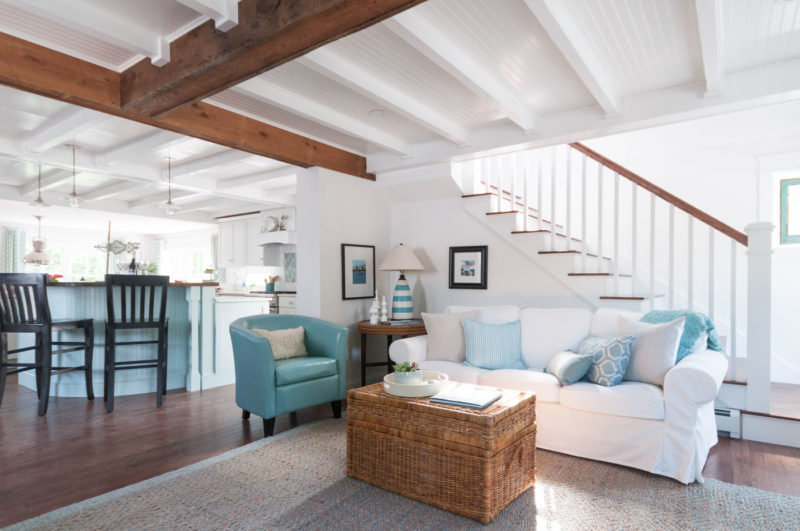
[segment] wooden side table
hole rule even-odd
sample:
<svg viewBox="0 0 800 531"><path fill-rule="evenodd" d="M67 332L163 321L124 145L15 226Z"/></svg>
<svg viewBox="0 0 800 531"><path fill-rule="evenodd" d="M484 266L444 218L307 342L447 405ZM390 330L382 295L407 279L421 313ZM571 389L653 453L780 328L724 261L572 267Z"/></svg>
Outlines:
<svg viewBox="0 0 800 531"><path fill-rule="evenodd" d="M425 334L426 330L423 322L420 318L416 320L406 320L411 322L407 324L390 324L391 322L375 324L370 324L369 320L360 321L357 326L358 331L361 335L361 384L363 387L366 383L366 368L374 366L386 366L387 370L387 374L391 371L392 363L388 355L388 347L390 346L394 336L399 336L402 338ZM367 363L366 358L366 341L368 335L381 335L387 337L387 357L386 362L377 362Z"/></svg>

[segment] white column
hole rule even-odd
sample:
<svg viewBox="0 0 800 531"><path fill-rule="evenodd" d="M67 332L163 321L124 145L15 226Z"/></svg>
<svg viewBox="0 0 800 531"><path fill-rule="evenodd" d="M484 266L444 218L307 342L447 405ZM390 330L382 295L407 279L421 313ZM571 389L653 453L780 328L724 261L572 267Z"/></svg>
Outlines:
<svg viewBox="0 0 800 531"><path fill-rule="evenodd" d="M771 265L773 224L769 222L753 222L744 229L748 236L748 257L747 320L747 402L747 410L756 412L770 413L771 321Z"/></svg>

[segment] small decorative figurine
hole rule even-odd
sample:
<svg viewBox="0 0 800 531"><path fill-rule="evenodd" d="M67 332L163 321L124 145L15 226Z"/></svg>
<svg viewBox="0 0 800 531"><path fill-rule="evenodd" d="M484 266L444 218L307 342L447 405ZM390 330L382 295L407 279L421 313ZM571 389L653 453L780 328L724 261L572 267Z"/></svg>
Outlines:
<svg viewBox="0 0 800 531"><path fill-rule="evenodd" d="M374 325L379 323L379 304L377 296L373 301L372 305L369 312L370 316L370 324Z"/></svg>
<svg viewBox="0 0 800 531"><path fill-rule="evenodd" d="M383 296L381 302L381 310L380 321L383 322L387 322L388 320L387 309L387 304L385 296Z"/></svg>

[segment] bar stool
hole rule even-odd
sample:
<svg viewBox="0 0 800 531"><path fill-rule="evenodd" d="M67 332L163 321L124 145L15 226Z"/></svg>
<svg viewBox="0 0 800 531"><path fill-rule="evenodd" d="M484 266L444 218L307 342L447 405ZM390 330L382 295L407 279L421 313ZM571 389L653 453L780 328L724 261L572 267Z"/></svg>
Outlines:
<svg viewBox="0 0 800 531"><path fill-rule="evenodd" d="M167 293L169 281L169 276L105 275L108 319L105 324L105 363L104 396L107 412L112 412L114 407L115 372L119 370L150 368L157 368L156 391L157 408L163 405L163 396L166 392L168 320L166 316ZM130 361L116 361L116 346L157 344L156 358ZM151 340L116 341L117 330L137 330L149 329L157 331L157 339Z"/></svg>
<svg viewBox="0 0 800 531"><path fill-rule="evenodd" d="M4 393L6 376L30 370L36 370L36 386L39 399L38 416L45 416L48 406L51 374L55 371L61 373L79 370L84 371L87 399L94 400L92 380L92 360L94 344L93 319L64 320L52 320L46 292L47 276L43 274L0 273L0 404ZM80 350L84 350L84 364L79 366L53 366L51 356ZM35 345L8 351L7 333L35 334ZM69 330L83 330L83 341L52 341L52 333ZM35 363L8 362L9 354L19 353L35 349ZM61 348L53 349L54 345Z"/></svg>

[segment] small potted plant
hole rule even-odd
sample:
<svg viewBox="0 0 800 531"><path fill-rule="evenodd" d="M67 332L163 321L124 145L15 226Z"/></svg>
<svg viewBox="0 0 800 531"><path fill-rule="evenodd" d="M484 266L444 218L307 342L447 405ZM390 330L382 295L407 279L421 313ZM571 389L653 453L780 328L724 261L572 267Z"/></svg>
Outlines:
<svg viewBox="0 0 800 531"><path fill-rule="evenodd" d="M401 362L393 366L394 370L394 379L396 383L403 384L422 383L422 371L416 362Z"/></svg>

